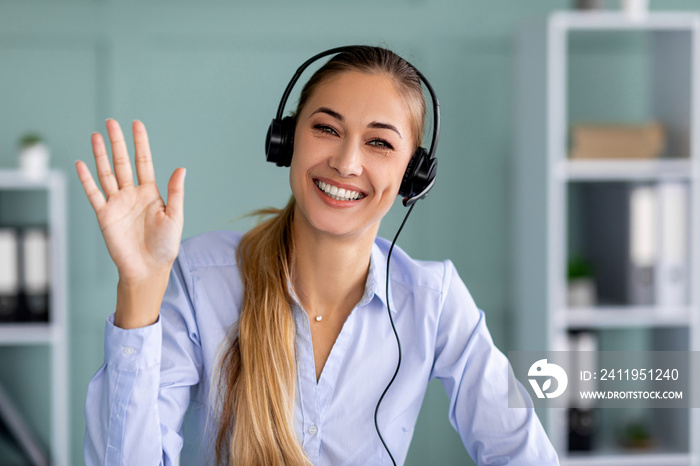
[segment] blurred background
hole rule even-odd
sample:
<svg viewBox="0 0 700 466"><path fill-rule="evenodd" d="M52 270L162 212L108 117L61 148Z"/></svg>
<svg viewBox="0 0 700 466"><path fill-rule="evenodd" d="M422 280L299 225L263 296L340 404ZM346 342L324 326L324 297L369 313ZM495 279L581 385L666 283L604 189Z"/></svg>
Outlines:
<svg viewBox="0 0 700 466"><path fill-rule="evenodd" d="M88 381L102 364L104 322L115 306L117 276L106 250L92 210L75 175L74 161L86 160L94 173L89 134L104 130L105 118L120 120L129 141L131 120L141 119L148 129L158 182L163 196L169 176L176 167L187 167L184 238L217 229L246 230L252 222L240 216L263 206L283 206L289 196L288 171L264 162L264 137L284 88L299 64L322 49L353 43L388 46L417 66L430 80L440 99L442 120L437 184L427 199L419 203L398 243L417 259L452 259L480 308L484 309L495 344L504 352L520 347L519 325L547 326L519 314L513 277L519 270L514 254L514 221L515 93L519 80L516 67L518 32L525 24L544 22L551 12L574 9L573 1L556 0L357 0L352 2L220 0L128 1L97 0L5 1L0 1L0 170L18 169L21 139L35 133L50 151L50 167L65 175L65 315L65 381L50 374L57 361L50 351L52 343L6 343L0 346L0 383L44 444L55 442L55 412L69 419L65 451L72 464L82 464L83 410ZM638 40L606 36L572 51L584 59L575 76L584 83L602 69L630 78L626 85L618 83L601 105L614 111L614 120L644 120L647 109L636 97L645 80L636 78L645 50ZM426 396L406 464L472 464L447 418L448 401L440 385L432 381ZM14 222L37 223L32 209L46 209L47 199L22 200L12 193L0 197L0 228ZM699 7L696 0L651 1L651 10L690 11ZM398 202L381 227L380 235L391 238L405 212ZM590 95L583 91L568 96L585 109ZM618 10L620 2L608 1L602 8ZM545 340L527 349L547 349ZM0 454L0 464L16 464Z"/></svg>

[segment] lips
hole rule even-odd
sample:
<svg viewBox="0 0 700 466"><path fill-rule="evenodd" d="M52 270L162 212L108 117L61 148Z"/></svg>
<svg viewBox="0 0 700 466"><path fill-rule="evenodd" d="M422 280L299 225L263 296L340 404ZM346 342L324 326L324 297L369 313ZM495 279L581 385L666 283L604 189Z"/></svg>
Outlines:
<svg viewBox="0 0 700 466"><path fill-rule="evenodd" d="M320 180L314 180L314 182L319 189L321 191L329 197L338 201L347 201L345 202L355 201L364 198L365 194L361 192L338 187Z"/></svg>

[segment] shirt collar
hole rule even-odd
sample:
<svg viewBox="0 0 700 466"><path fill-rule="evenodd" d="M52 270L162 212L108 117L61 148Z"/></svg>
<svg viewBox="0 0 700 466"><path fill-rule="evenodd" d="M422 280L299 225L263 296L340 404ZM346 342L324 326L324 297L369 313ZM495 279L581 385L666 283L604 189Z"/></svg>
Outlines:
<svg viewBox="0 0 700 466"><path fill-rule="evenodd" d="M372 248L368 275L365 284L363 295L356 307L365 306L370 303L375 296L386 306L387 302L386 297L386 257L375 241ZM298 300L290 284L288 284L288 290L293 301L298 305L300 305ZM392 312L396 313L397 309L394 305L394 299L390 299Z"/></svg>
<svg viewBox="0 0 700 466"><path fill-rule="evenodd" d="M387 302L386 295L386 257L375 241L372 248L370 260L370 264L368 276L366 281L364 294L358 305L365 305L369 303L373 297L379 298L386 307ZM391 309L394 313L398 310L394 305L395 300L390 298Z"/></svg>

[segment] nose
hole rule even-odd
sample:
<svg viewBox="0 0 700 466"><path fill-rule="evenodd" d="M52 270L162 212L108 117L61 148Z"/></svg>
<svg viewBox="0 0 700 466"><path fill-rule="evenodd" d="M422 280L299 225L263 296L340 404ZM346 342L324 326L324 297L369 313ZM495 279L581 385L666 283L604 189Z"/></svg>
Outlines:
<svg viewBox="0 0 700 466"><path fill-rule="evenodd" d="M330 167L334 169L341 177L348 177L360 175L362 171L361 155L361 151L358 143L349 138L342 142L344 143L338 148L338 151L330 158L329 163Z"/></svg>

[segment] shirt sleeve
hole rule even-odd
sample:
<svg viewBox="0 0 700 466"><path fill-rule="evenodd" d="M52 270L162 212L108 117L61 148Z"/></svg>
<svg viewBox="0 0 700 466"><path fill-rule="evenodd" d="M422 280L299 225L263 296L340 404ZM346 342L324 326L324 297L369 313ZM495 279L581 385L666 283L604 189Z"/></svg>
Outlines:
<svg viewBox="0 0 700 466"><path fill-rule="evenodd" d="M503 465L515 466L536 465L540 466L559 465L558 458L532 406L532 401L522 385L516 381L507 358L495 347L485 323L484 313L477 307L451 262L446 261L442 302L438 323L435 359L431 376L441 381L450 399L449 418L471 456L480 466ZM519 390L529 408L508 408L508 392L509 382Z"/></svg>
<svg viewBox="0 0 700 466"><path fill-rule="evenodd" d="M157 322L150 326L134 329L122 329L113 324L114 315L108 318L105 332L104 363L89 383L85 406L86 430L84 445L84 456L87 465L129 465L142 464L167 466L176 464L183 443L181 425L190 400L190 389L201 379L202 363L201 348L189 286L192 282L183 247L173 266Z"/></svg>

